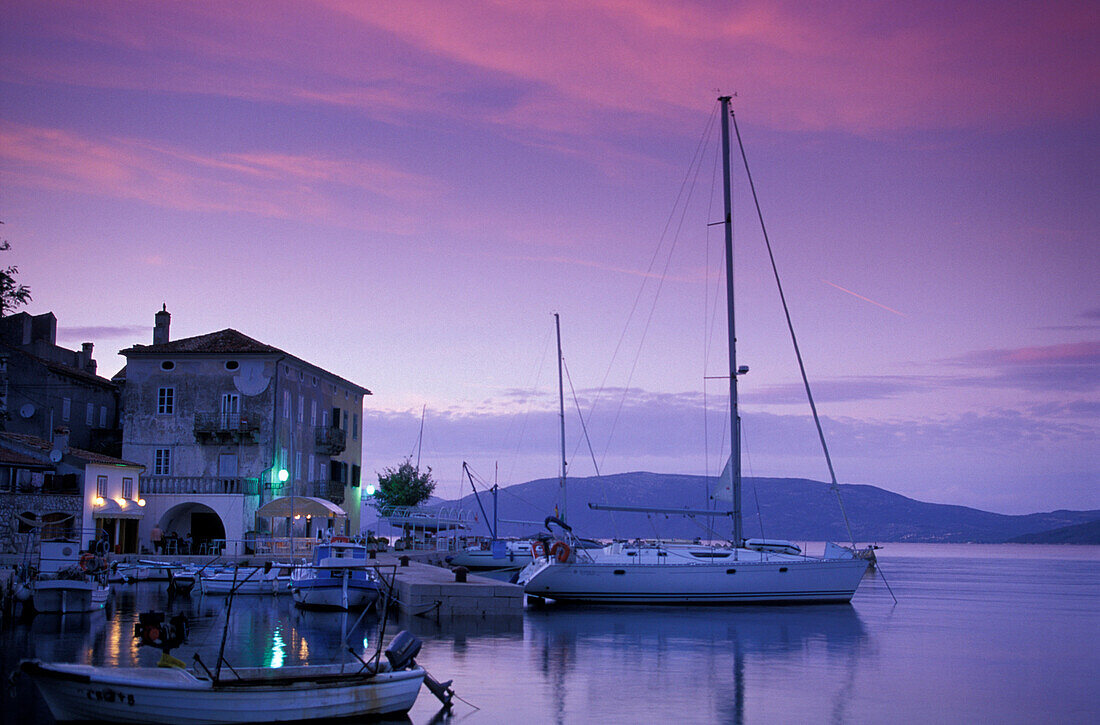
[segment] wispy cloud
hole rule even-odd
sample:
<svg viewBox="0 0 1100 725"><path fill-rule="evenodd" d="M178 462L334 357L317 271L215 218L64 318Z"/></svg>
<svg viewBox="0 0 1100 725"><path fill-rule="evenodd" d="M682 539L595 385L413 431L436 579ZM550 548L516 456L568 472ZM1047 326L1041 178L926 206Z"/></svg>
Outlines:
<svg viewBox="0 0 1100 725"><path fill-rule="evenodd" d="M58 327L57 332L59 337L84 340L131 338L136 335L144 335L149 333L150 328L145 326L132 325L128 326L76 326L70 327L66 326Z"/></svg>
<svg viewBox="0 0 1100 725"><path fill-rule="evenodd" d="M1042 390L1086 391L1100 389L1100 340L1052 345L978 351L945 362L960 367L984 371L985 376L961 380L962 384Z"/></svg>
<svg viewBox="0 0 1100 725"><path fill-rule="evenodd" d="M1100 20L1093 4L1076 0L1007 6L963 5L945 14L937 3L910 3L903 12L888 4L741 4L600 0L519 3L431 1L373 4L342 0L265 3L261 14L248 4L149 5L136 12L129 3L66 3L64 13L32 2L14 3L8 14L40 39L40 51L4 65L14 82L59 82L163 92L214 95L278 103L334 105L408 123L429 108L448 117L578 139L611 132L612 125L636 134L660 124L665 134L697 110L699 97L721 84L760 108L759 120L774 127L871 133L914 128L1001 127L1052 119L1079 118L1095 109L1098 94L1096 37Z"/></svg>
<svg viewBox="0 0 1100 725"><path fill-rule="evenodd" d="M142 140L119 138L94 138L63 129L0 122L0 160L5 167L0 175L8 184L78 192L143 202L159 207L201 212L241 212L275 218L323 219L353 226L373 225L395 231L411 228L417 224L411 213L401 212L405 203L422 198L439 185L434 180L371 161L324 158L257 151L205 154ZM344 193L354 189L354 196L393 203L386 222L363 202L347 202Z"/></svg>

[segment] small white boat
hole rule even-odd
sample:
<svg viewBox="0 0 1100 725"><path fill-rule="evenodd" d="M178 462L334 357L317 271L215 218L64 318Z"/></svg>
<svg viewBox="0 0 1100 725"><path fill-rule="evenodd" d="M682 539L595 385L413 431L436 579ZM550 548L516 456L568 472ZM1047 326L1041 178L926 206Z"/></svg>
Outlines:
<svg viewBox="0 0 1100 725"><path fill-rule="evenodd" d="M20 670L33 679L57 721L87 720L174 725L294 721L323 721L371 716L398 716L406 714L414 704L427 672L414 661L421 642L404 631L394 638L384 660L378 662L281 667L236 667L229 676L216 679L206 672L176 666L124 668L22 660ZM430 682L428 687L440 688L450 703L449 683Z"/></svg>
<svg viewBox="0 0 1100 725"><path fill-rule="evenodd" d="M373 605L380 598L381 584L378 575L368 564L368 549L361 544L336 541L315 546L313 564L294 569L291 576L291 593L298 607L345 610L358 609Z"/></svg>
<svg viewBox="0 0 1100 725"><path fill-rule="evenodd" d="M462 566L470 570L480 571L520 569L532 562L534 541L530 539L498 539L494 540L486 540L447 557L446 562L453 567Z"/></svg>
<svg viewBox="0 0 1100 725"><path fill-rule="evenodd" d="M71 579L50 579L40 578L31 583L32 600L34 608L39 613L58 613L63 614L96 611L103 608L110 592L108 586L90 578L77 580Z"/></svg>
<svg viewBox="0 0 1100 725"><path fill-rule="evenodd" d="M199 575L199 585L203 594L229 594L231 590L237 595L266 595L286 593L290 590L291 572L294 565L282 563L272 564L269 570L265 571L265 567L251 567L229 568L217 570L206 570Z"/></svg>

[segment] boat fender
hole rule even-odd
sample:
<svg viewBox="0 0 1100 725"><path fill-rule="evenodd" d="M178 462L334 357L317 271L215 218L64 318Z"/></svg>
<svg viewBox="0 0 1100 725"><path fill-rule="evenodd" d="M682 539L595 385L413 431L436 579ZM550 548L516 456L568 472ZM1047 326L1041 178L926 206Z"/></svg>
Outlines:
<svg viewBox="0 0 1100 725"><path fill-rule="evenodd" d="M549 552L551 556L555 557L560 563L565 563L568 561L571 551L569 545L563 541L556 541L551 547Z"/></svg>
<svg viewBox="0 0 1100 725"><path fill-rule="evenodd" d="M532 543L531 551L532 549L532 557L535 559L548 555L546 543L540 540L537 540Z"/></svg>

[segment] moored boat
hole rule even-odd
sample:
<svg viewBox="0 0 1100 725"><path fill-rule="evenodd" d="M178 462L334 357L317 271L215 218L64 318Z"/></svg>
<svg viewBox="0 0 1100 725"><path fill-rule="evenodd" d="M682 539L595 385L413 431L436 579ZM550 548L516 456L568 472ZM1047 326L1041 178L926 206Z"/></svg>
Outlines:
<svg viewBox="0 0 1100 725"><path fill-rule="evenodd" d="M315 546L312 564L295 568L291 574L291 592L297 607L346 610L366 608L378 601L381 591L381 582L376 572L368 565L368 552L366 546L357 543L333 541Z"/></svg>
<svg viewBox="0 0 1100 725"><path fill-rule="evenodd" d="M19 669L35 681L55 719L62 721L84 720L175 725L294 721L320 722L341 718L403 715L413 706L427 672L414 661L421 643L405 631L394 638L384 660L338 664L267 667L236 667L230 676L222 679L202 670L173 666L123 668L23 660ZM449 683L433 683L429 686L442 688L450 697Z"/></svg>

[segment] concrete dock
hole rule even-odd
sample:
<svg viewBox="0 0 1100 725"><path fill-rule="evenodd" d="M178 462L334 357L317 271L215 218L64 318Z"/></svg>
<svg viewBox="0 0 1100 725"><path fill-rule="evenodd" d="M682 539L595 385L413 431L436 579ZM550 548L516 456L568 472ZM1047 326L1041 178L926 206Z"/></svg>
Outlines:
<svg viewBox="0 0 1100 725"><path fill-rule="evenodd" d="M443 553L414 551L396 552L378 552L369 562L387 582L393 582L394 594L402 614L437 616L521 616L524 608L524 593L520 586L470 573L466 574L466 582L457 581L456 573L444 565ZM212 563L223 565L236 561L249 565L262 565L267 561L287 563L287 557L256 555L237 557L223 556L213 560L208 556L157 556L133 554L113 557L117 561L153 560L202 565ZM402 559L407 557L407 564L402 566Z"/></svg>
<svg viewBox="0 0 1100 725"><path fill-rule="evenodd" d="M464 615L496 616L523 615L524 594L521 586L468 573L465 582L456 581L456 575L452 570L410 558L406 566L400 566L399 554L383 553L376 558L381 572L388 580L392 572L396 572L395 594L402 612L416 615L437 612L441 616Z"/></svg>

